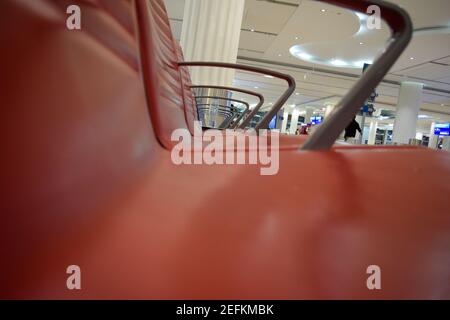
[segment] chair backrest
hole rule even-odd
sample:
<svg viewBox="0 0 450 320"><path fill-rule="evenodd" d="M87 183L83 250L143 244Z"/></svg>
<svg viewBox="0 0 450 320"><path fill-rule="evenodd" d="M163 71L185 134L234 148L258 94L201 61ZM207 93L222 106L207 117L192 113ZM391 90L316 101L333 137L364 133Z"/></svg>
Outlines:
<svg viewBox="0 0 450 320"><path fill-rule="evenodd" d="M187 125L193 135L193 130L194 121L198 120L198 116L197 112L195 96L194 97L193 91L190 86L192 85L191 78L189 72L187 68L180 68L183 89L184 107ZM180 45L176 43L178 59L180 61L184 61L184 57L182 49Z"/></svg>
<svg viewBox="0 0 450 320"><path fill-rule="evenodd" d="M24 220L23 227L47 219L55 226L71 221L71 213L87 212L87 208L111 201L115 193L126 189L131 179L140 177L149 167L162 149L154 135L140 69L136 24L134 18L134 4L130 1L119 0L109 1L52 0L14 1L0 1L2 16L0 20L0 86L2 102L2 111L0 173L2 177L0 187L3 200L0 209L11 222L15 219ZM69 30L66 26L66 8L73 4L81 7L81 30Z"/></svg>
<svg viewBox="0 0 450 320"><path fill-rule="evenodd" d="M152 122L159 140L164 147L169 149L175 144L170 139L173 130L180 128L188 128L184 106L185 90L182 85L182 77L180 69L177 64L180 54L172 34L166 10L162 0L154 0L150 1L136 0L136 10L138 17L140 40L141 57L143 69L144 81L146 87ZM193 112L189 110L189 115Z"/></svg>

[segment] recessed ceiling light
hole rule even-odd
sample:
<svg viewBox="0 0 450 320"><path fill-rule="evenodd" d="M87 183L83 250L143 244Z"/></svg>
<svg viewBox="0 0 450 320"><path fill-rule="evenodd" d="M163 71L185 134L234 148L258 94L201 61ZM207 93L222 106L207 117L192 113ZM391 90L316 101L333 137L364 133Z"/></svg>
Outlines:
<svg viewBox="0 0 450 320"><path fill-rule="evenodd" d="M313 58L313 56L307 53L301 52L302 53L298 53L297 56L304 60L312 60Z"/></svg>
<svg viewBox="0 0 450 320"><path fill-rule="evenodd" d="M252 29L249 30L252 32L256 31L252 28Z"/></svg>
<svg viewBox="0 0 450 320"><path fill-rule="evenodd" d="M264 77L269 78L275 78L273 76L269 75L264 75Z"/></svg>
<svg viewBox="0 0 450 320"><path fill-rule="evenodd" d="M358 43L361 45L364 45L364 43L362 42Z"/></svg>
<svg viewBox="0 0 450 320"><path fill-rule="evenodd" d="M321 9L321 12L324 12L322 13L326 12L326 9Z"/></svg>
<svg viewBox="0 0 450 320"><path fill-rule="evenodd" d="M410 57L410 60L414 60L415 58L414 57Z"/></svg>
<svg viewBox="0 0 450 320"><path fill-rule="evenodd" d="M299 40L300 37L296 36L295 39L295 40Z"/></svg>

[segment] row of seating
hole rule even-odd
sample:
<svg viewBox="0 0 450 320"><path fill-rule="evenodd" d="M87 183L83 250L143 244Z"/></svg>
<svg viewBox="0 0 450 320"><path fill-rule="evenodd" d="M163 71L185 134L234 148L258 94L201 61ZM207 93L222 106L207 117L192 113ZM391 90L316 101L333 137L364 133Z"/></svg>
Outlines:
<svg viewBox="0 0 450 320"><path fill-rule="evenodd" d="M171 159L173 129L185 128L194 131L193 122L198 116L187 67L181 67L182 53L172 34L163 0L35 0L31 1L1 0L0 6L0 85L2 104L0 187L0 254L0 298L117 299L333 299L450 298L450 268L448 199L449 153L415 147L337 147L323 152L299 150L299 142L287 142L280 150L278 175L260 176L260 165L175 165ZM66 6L79 5L82 13L82 30L66 29ZM373 264L381 267L382 290L368 290L367 270ZM66 269L75 264L81 269L81 290L68 290ZM357 6L385 2L361 0ZM333 0L337 4L354 2Z"/></svg>

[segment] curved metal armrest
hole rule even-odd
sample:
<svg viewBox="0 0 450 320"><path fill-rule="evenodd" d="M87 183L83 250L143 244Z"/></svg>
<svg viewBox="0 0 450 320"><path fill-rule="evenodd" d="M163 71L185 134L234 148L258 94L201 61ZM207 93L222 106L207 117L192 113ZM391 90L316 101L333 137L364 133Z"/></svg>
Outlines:
<svg viewBox="0 0 450 320"><path fill-rule="evenodd" d="M316 132L307 140L301 149L304 150L325 150L330 149L340 134L346 127L370 95L375 89L405 49L410 41L412 36L413 29L411 19L405 10L393 4L380 0L315 0L332 4L366 14L367 8L371 5L375 5L380 6L382 17L392 29L392 34L387 47L382 55L376 60L374 64L367 69L359 80L337 106L337 110L317 128Z"/></svg>
<svg viewBox="0 0 450 320"><path fill-rule="evenodd" d="M235 99L222 97L214 96L195 96L195 99L199 98L200 99L218 99L223 100L230 101L242 104L245 106L244 109L244 110L241 114L236 120L231 129L234 129L249 110L250 107L248 103L244 101Z"/></svg>
<svg viewBox="0 0 450 320"><path fill-rule="evenodd" d="M242 93L254 96L258 98L259 102L258 103L247 117L247 118L243 120L242 124L238 127L241 129L245 129L245 127L249 124L252 117L257 113L264 103L264 98L262 94L256 92L243 89L239 88L223 86L207 85L191 85L190 87L194 89L195 88L207 88L223 90L233 91ZM233 125L232 129L236 129L237 126L239 122L242 118L241 118ZM244 114L243 113L242 117L246 115Z"/></svg>
<svg viewBox="0 0 450 320"><path fill-rule="evenodd" d="M288 84L288 88L269 111L256 126L256 130L267 127L269 123L272 119L278 112L289 98L295 90L296 86L295 80L292 76L263 68L231 63L209 62L182 62L178 62L178 66L190 66L213 67L227 68L241 70L263 74L272 76L281 79L285 80ZM251 118L255 115L257 111L253 110L250 114L246 120L250 118L248 122L244 120L245 126L250 122ZM243 127L242 123L240 127L241 128Z"/></svg>
<svg viewBox="0 0 450 320"><path fill-rule="evenodd" d="M228 128L230 123L240 114L245 114L246 110L242 112L237 108L235 107L231 107L220 105L216 106L218 107L217 113L225 117L225 118L221 124L216 128L219 129L224 129ZM210 107L203 107L206 106L211 106L211 104L207 103L203 103L205 104L198 104L197 107L199 114L204 114L206 110L210 110ZM226 100L228 99L224 98L222 98Z"/></svg>
<svg viewBox="0 0 450 320"><path fill-rule="evenodd" d="M245 106L244 108L246 111L249 110L249 105L247 102L235 99L222 97L214 96L195 96L195 99L216 99L229 101L239 103Z"/></svg>

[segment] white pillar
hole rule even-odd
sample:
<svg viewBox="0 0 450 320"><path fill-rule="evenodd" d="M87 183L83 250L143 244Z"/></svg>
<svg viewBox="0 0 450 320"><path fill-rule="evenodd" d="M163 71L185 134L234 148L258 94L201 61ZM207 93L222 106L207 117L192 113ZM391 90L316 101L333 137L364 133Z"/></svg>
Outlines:
<svg viewBox="0 0 450 320"><path fill-rule="evenodd" d="M437 149L437 145L439 137L436 135L434 133L436 123L434 121L431 125L430 132L428 148Z"/></svg>
<svg viewBox="0 0 450 320"><path fill-rule="evenodd" d="M180 42L183 49L184 55L186 61L208 61L236 63L241 28L244 9L245 0L186 0L184 12L182 29ZM218 85L228 86L232 85L235 70L230 69L218 68L191 67L190 72L193 84Z"/></svg>
<svg viewBox="0 0 450 320"><path fill-rule="evenodd" d="M314 112L315 109L312 107L306 107L305 122L305 124L307 124L311 122L311 117L313 116Z"/></svg>
<svg viewBox="0 0 450 320"><path fill-rule="evenodd" d="M281 133L286 133L286 130L288 121L289 113L286 111L284 111L283 116L283 120L281 129Z"/></svg>
<svg viewBox="0 0 450 320"><path fill-rule="evenodd" d="M378 125L376 121L371 121L369 131L368 141L368 145L375 145L376 140L377 126Z"/></svg>
<svg viewBox="0 0 450 320"><path fill-rule="evenodd" d="M412 82L403 82L401 85L398 102L396 115L394 124L393 137L393 143L408 144L411 138L415 138L418 115L422 100L423 84Z"/></svg>
<svg viewBox="0 0 450 320"><path fill-rule="evenodd" d="M442 150L450 151L450 136L445 136L444 138L443 136Z"/></svg>
<svg viewBox="0 0 450 320"><path fill-rule="evenodd" d="M325 117L326 118L334 111L336 106L331 104L330 104L326 106Z"/></svg>
<svg viewBox="0 0 450 320"><path fill-rule="evenodd" d="M296 108L294 108L293 111L291 118L290 131L291 134L295 134L297 129L298 129L298 120L300 112L301 111Z"/></svg>

